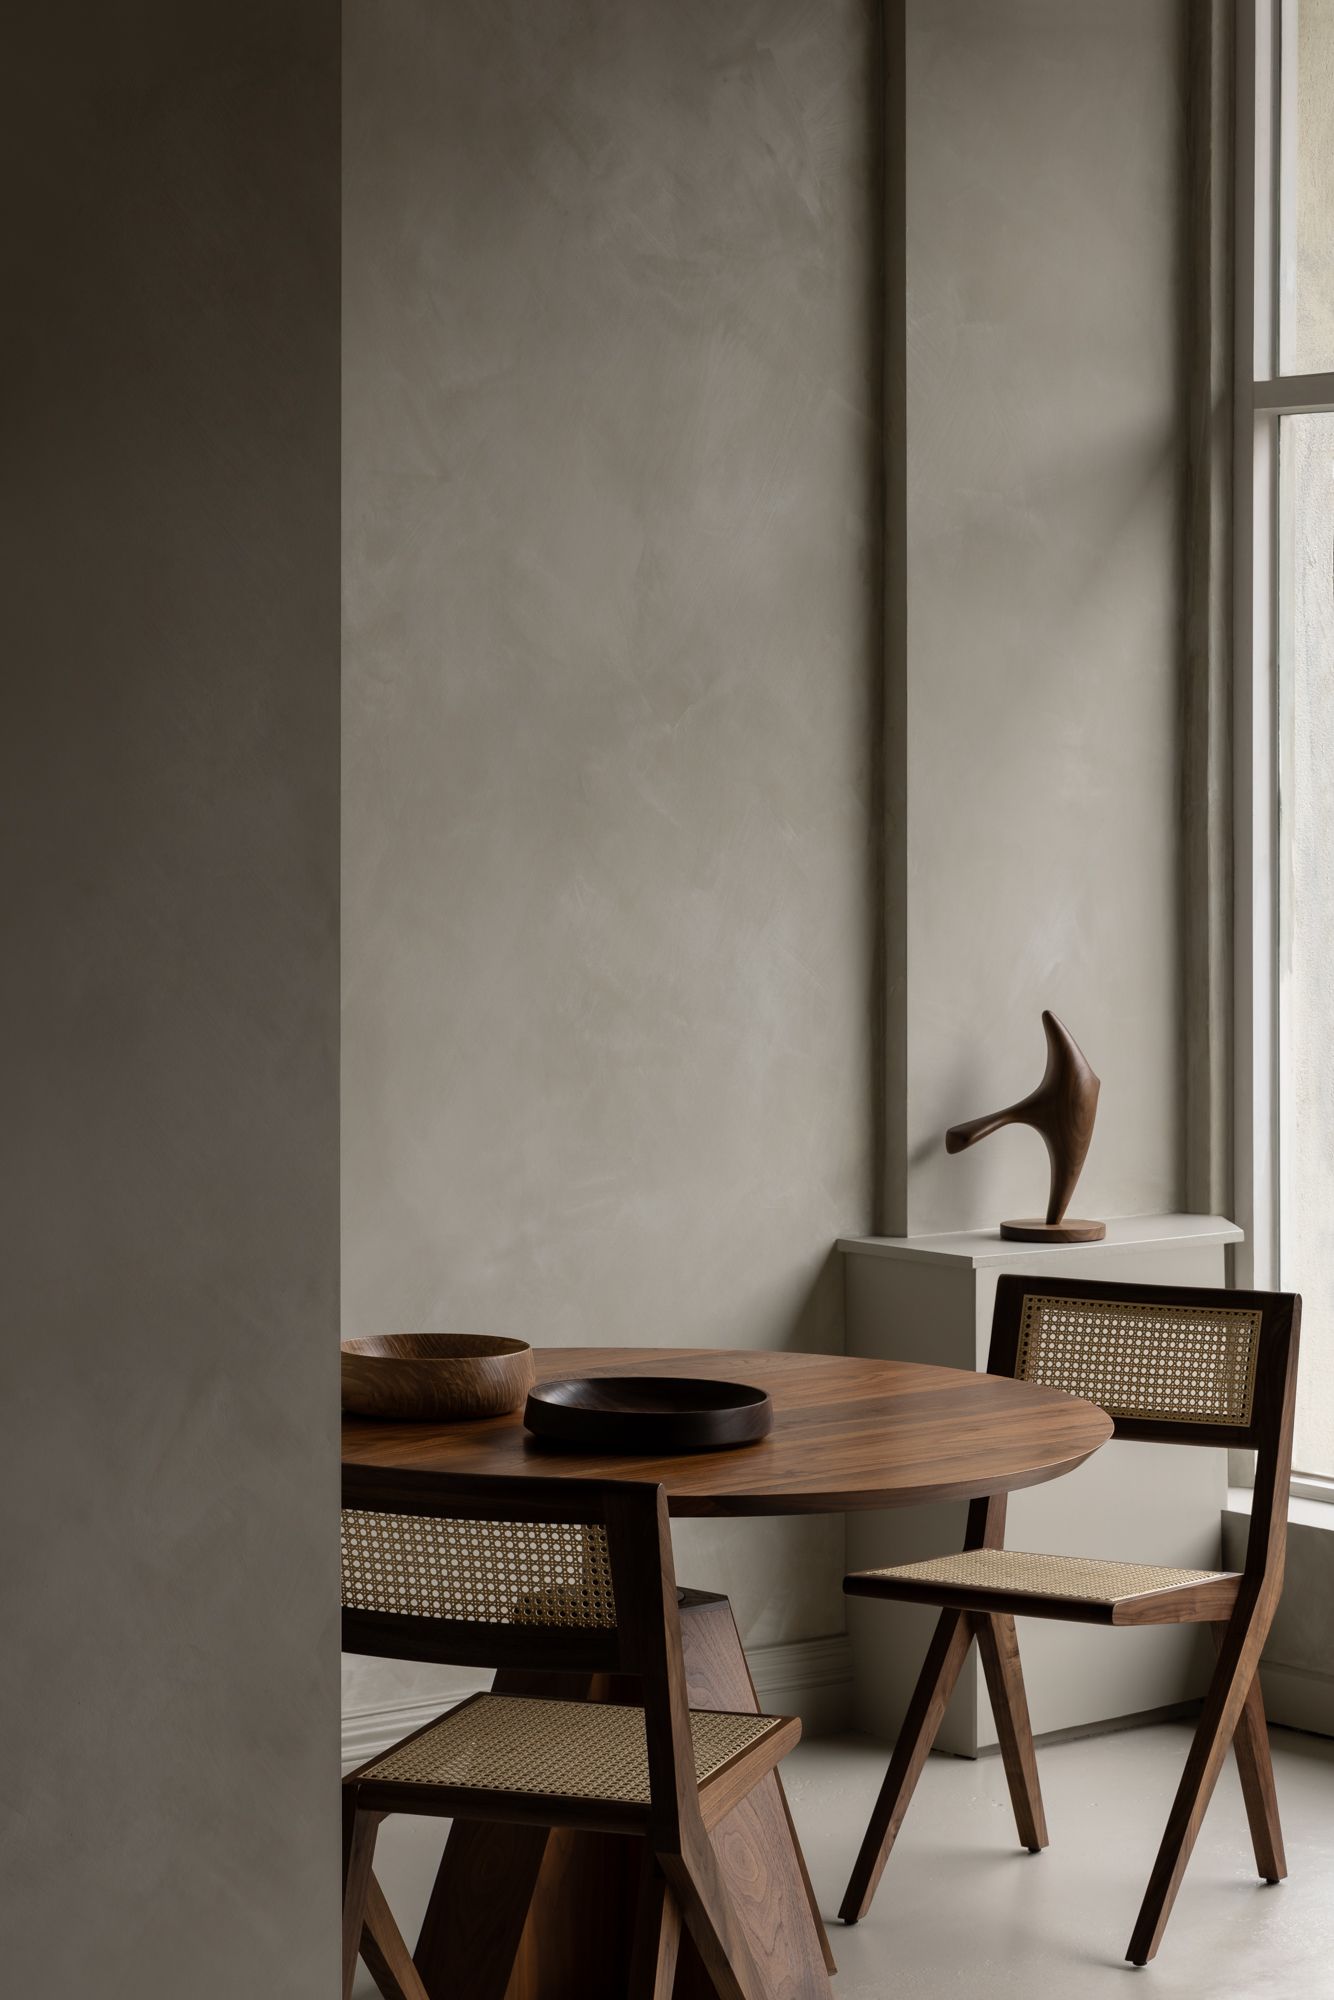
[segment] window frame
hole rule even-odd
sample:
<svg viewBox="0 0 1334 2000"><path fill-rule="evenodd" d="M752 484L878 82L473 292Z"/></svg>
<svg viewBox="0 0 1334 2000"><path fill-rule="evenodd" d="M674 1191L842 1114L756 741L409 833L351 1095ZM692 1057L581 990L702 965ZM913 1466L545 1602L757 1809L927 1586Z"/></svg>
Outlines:
<svg viewBox="0 0 1334 2000"><path fill-rule="evenodd" d="M1233 505L1234 815L1234 1177L1237 1220L1246 1235L1236 1254L1235 1277L1241 1287L1271 1288L1280 1272L1279 819L1280 564L1279 419L1334 411L1334 373L1283 374L1280 353L1280 255L1284 238L1282 205L1292 184L1283 162L1284 61L1294 49L1297 0L1237 0L1235 81ZM1334 1479L1298 1472L1293 1475L1293 1495L1334 1503Z"/></svg>

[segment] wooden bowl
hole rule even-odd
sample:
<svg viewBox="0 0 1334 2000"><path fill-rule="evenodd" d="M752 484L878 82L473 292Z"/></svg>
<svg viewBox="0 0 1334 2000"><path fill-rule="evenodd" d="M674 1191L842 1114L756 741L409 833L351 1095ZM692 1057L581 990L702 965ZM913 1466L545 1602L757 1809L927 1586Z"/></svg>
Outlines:
<svg viewBox="0 0 1334 2000"><path fill-rule="evenodd" d="M772 1429L775 1414L767 1393L750 1385L695 1378L626 1375L544 1382L529 1392L524 1415L525 1428L544 1442L608 1454L668 1456L683 1452L717 1450L758 1442Z"/></svg>
<svg viewBox="0 0 1334 2000"><path fill-rule="evenodd" d="M347 1411L372 1418L443 1422L488 1418L519 1409L536 1376L531 1346L521 1340L499 1337L423 1333L378 1335L341 1344L342 1406Z"/></svg>

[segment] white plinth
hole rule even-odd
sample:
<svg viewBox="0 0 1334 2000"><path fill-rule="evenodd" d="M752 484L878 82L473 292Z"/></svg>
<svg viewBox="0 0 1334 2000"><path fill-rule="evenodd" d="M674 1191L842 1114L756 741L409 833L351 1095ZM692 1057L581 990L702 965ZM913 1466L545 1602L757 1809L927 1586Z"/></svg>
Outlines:
<svg viewBox="0 0 1334 2000"><path fill-rule="evenodd" d="M996 1230L924 1237L844 1239L848 1353L978 1370L985 1367L997 1278L1002 1270L1113 1281L1224 1285L1226 1248L1243 1234L1225 1218L1169 1215L1109 1221L1106 1241L1091 1245L1033 1245L1003 1241ZM1194 1567L1219 1567L1228 1476L1225 1451L1113 1441L1072 1475L1011 1497L1006 1540L1011 1547ZM1033 1725L1039 1734L1100 1724L1177 1705L1202 1692L1212 1650L1199 1632L1171 1629L1119 1631L1024 1619L1019 1635ZM889 1741L897 1732L937 1614L914 1607L848 1599L857 1726ZM965 1505L849 1516L849 1569L915 1560L962 1547ZM972 1756L997 1741L974 1650L937 1740L941 1749Z"/></svg>

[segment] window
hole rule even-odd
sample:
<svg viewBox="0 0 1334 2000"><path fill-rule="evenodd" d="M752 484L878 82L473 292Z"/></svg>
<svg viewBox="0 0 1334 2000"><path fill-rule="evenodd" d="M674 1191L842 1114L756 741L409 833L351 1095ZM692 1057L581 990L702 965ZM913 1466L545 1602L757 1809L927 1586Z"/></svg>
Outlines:
<svg viewBox="0 0 1334 2000"><path fill-rule="evenodd" d="M1281 1282L1302 1292L1306 1327L1294 1455L1300 1471L1334 1474L1334 414L1285 416L1279 426L1278 697L1279 796L1278 891L1278 1260Z"/></svg>
<svg viewBox="0 0 1334 2000"><path fill-rule="evenodd" d="M1236 482L1238 1095L1239 1204L1248 1230L1253 1282L1299 1289L1304 1301L1303 1353L1295 1447L1299 1489L1334 1499L1334 0L1250 0L1238 10L1238 182Z"/></svg>

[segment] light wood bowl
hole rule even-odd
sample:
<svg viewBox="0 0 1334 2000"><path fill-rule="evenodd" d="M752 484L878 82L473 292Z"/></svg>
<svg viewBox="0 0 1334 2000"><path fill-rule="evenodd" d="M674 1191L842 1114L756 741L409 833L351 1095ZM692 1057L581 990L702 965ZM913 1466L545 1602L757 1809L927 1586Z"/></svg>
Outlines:
<svg viewBox="0 0 1334 2000"><path fill-rule="evenodd" d="M422 1333L378 1335L341 1343L342 1407L350 1413L381 1419L447 1422L493 1417L519 1409L537 1377L531 1347L521 1340L501 1337Z"/></svg>

